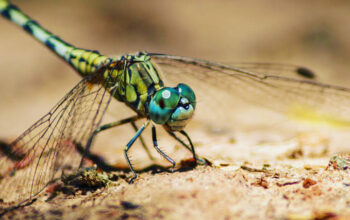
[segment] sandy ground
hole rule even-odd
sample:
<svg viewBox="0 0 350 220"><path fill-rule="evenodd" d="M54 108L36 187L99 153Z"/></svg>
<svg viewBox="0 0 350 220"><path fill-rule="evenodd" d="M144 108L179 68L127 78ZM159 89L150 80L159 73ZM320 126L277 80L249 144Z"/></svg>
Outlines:
<svg viewBox="0 0 350 220"><path fill-rule="evenodd" d="M199 155L208 160L209 164L173 172L168 172L158 168L144 169L154 164L170 166L153 150L154 161L149 160L139 145L132 150L133 161L139 172L139 177L134 184L128 184L131 173L122 171L108 174L100 173L104 178L103 183L95 187L78 186L60 182L56 188L51 187L39 196L33 204L13 210L5 214L2 218L79 219L188 219L347 219L350 214L348 156L347 158L349 133L346 129L331 129L315 126L296 126L279 119L272 123L272 116L255 115L250 119L259 123L229 132L220 129L220 125L194 120L189 129ZM43 25L69 42L83 48L97 49L104 54L122 54L143 50L195 57L224 62L251 61L294 63L309 67L316 72L320 81L346 86L350 85L349 69L350 45L349 5L347 1L312 1L304 2L256 1L175 1L171 2L157 1L82 1L18 1L13 2ZM71 88L79 81L79 76L64 63L18 28L0 18L0 122L0 139L11 141L44 114ZM131 129L127 127L101 134L94 146L93 151L118 167L126 167L122 146L130 139ZM191 154L160 134L163 139L160 143L168 154L177 161L179 170L181 160L190 158ZM117 110L110 112L106 119L122 117L130 112ZM150 135L144 134L145 138L150 142ZM225 120L226 115L217 115ZM92 175L93 180L101 177Z"/></svg>

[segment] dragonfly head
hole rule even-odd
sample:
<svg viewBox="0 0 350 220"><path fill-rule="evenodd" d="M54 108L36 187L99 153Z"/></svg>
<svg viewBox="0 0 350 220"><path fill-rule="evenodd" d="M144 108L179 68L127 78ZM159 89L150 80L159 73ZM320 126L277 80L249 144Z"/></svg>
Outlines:
<svg viewBox="0 0 350 220"><path fill-rule="evenodd" d="M175 87L165 87L155 93L149 105L149 113L150 117L155 123L164 125L167 130L174 131L178 131L183 129L192 117L196 106L196 100L195 95L193 91L190 87L185 84L179 84Z"/></svg>

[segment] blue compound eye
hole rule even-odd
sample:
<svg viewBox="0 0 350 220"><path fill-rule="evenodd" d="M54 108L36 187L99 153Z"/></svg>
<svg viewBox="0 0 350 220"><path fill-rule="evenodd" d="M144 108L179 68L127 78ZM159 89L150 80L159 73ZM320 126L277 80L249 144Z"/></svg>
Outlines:
<svg viewBox="0 0 350 220"><path fill-rule="evenodd" d="M149 113L150 117L155 123L160 124L164 124L168 121L171 116L172 113L176 108L180 100L180 96L178 90L177 90L173 88L168 88L168 87L160 90L156 92L151 101L149 105Z"/></svg>
<svg viewBox="0 0 350 220"><path fill-rule="evenodd" d="M179 84L174 88L166 87L156 92L151 101L149 105L149 115L152 120L156 123L165 125L168 130L172 131L177 131L182 130L193 116L196 104L196 98L194 93L192 89L188 86L184 84Z"/></svg>
<svg viewBox="0 0 350 220"><path fill-rule="evenodd" d="M180 96L185 97L189 102L188 104L192 105L194 110L196 106L196 99L194 91L188 86L185 84L180 83L177 87L180 94Z"/></svg>

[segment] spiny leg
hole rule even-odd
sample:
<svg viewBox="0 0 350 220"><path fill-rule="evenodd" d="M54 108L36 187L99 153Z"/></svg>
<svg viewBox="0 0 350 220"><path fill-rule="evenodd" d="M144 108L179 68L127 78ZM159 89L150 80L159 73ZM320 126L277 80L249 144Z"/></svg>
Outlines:
<svg viewBox="0 0 350 220"><path fill-rule="evenodd" d="M138 116L133 116L119 121L106 124L105 124L101 126L95 130L94 131L89 138L86 146L84 152L83 156L80 163L79 168L81 168L83 164L84 158L86 158L86 156L90 154L90 150L92 142L94 138L98 133L107 129L115 127L128 123L132 123L136 121L142 117Z"/></svg>
<svg viewBox="0 0 350 220"><path fill-rule="evenodd" d="M169 134L179 142L191 152L192 152L193 156L193 157L197 163L198 158L197 158L193 144L188 134L183 130L182 130L180 131L179 132L186 137L190 145L190 147L183 141L178 137L177 137L175 133L171 132L168 132ZM200 160L198 160L202 163L204 161Z"/></svg>
<svg viewBox="0 0 350 220"><path fill-rule="evenodd" d="M195 152L195 149L191 140L188 134L183 130L181 130L180 133L186 137L191 147L191 151L193 155L193 158L195 159L196 163L198 159Z"/></svg>
<svg viewBox="0 0 350 220"><path fill-rule="evenodd" d="M168 156L158 147L156 133L156 128L153 124L152 129L152 138L154 146L155 149L167 160L171 163L172 163L172 170L173 170L176 164L175 161Z"/></svg>
<svg viewBox="0 0 350 220"><path fill-rule="evenodd" d="M151 154L141 134L139 138L142 144L142 145L148 156L153 162L154 158ZM135 131L136 133L138 130L138 128L136 124L135 125L135 121L131 122L131 124Z"/></svg>
<svg viewBox="0 0 350 220"><path fill-rule="evenodd" d="M131 178L129 182L132 183L137 177L137 175L134 169L128 156L128 151L131 147L135 141L140 135L143 131L149 124L150 120L147 120L137 132L135 135L129 142L126 146L124 150L124 152L125 156L130 168L134 175L135 176Z"/></svg>
<svg viewBox="0 0 350 220"><path fill-rule="evenodd" d="M191 152L192 152L191 148L178 137L175 135L175 133L168 131L168 134L183 145L183 146Z"/></svg>

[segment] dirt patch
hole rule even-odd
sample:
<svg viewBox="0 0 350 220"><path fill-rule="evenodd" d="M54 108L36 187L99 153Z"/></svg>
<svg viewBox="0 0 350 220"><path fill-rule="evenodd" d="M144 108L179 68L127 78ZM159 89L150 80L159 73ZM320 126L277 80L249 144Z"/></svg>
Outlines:
<svg viewBox="0 0 350 220"><path fill-rule="evenodd" d="M333 165L336 157L338 161L347 157L343 154L332 157L326 156L315 158L301 157L296 159L270 160L267 164L264 160L254 161L239 161L233 162L218 160L207 161L208 165L200 165L184 171L179 163L177 171L171 172L153 167L139 172L139 178L132 184L127 183L132 173L122 171L105 173L92 168L65 178L62 182L51 185L30 205L18 208L5 214L3 218L35 218L94 219L98 218L133 219L180 219L189 218L230 219L234 218L255 219L267 218L292 219L317 219L346 218L350 213L348 207L350 203L349 196L350 178L348 169Z"/></svg>

